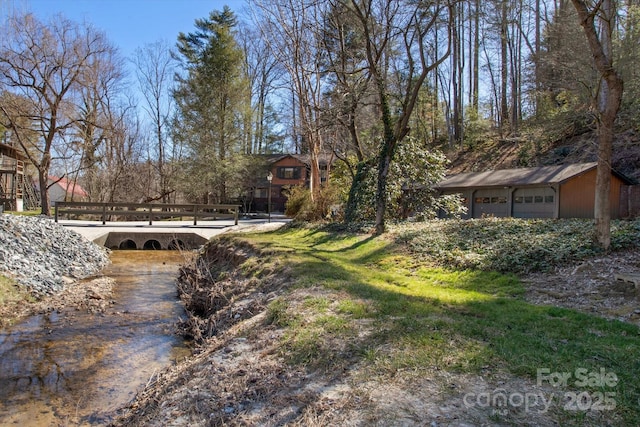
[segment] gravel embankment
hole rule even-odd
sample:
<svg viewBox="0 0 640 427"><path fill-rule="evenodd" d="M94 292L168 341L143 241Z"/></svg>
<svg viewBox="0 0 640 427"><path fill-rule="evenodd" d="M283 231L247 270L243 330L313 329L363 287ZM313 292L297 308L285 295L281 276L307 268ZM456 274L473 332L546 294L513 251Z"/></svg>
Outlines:
<svg viewBox="0 0 640 427"><path fill-rule="evenodd" d="M65 228L46 217L31 217L0 214L0 273L14 278L19 285L23 286L36 297L55 294L64 289L66 283L98 273L109 261L108 250L89 241L74 231Z"/></svg>

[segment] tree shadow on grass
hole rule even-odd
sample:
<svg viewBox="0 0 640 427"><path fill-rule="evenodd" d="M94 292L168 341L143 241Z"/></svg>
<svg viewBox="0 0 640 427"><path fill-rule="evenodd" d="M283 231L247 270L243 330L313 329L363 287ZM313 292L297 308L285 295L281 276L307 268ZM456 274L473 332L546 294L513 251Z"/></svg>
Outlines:
<svg viewBox="0 0 640 427"><path fill-rule="evenodd" d="M415 368L434 365L442 369L465 372L478 372L482 368L506 369L518 376L536 380L538 369L546 368L552 372L575 373L577 369L585 369L590 373L599 373L601 368L616 374L619 380L615 388L591 387L590 390L611 391L616 393L617 412L627 424L640 425L640 413L638 409L640 390L636 380L640 375L640 334L636 326L616 321L612 321L562 308L531 305L522 300L501 295L495 283L487 284L498 277L495 273L469 271L458 277L456 283L438 284L438 290L424 278L423 290L416 290L416 283L408 283L388 272L375 276L375 284L369 281L372 276L364 277L329 260L307 259L297 266L298 270L317 275L316 283L345 292L373 307L370 316L378 329L363 342L354 343L362 358L372 348L396 348L400 350L396 355L390 354L391 366ZM384 249L378 247L364 255L363 259L378 258ZM331 353L332 348L316 350ZM569 386L576 386L575 375Z"/></svg>

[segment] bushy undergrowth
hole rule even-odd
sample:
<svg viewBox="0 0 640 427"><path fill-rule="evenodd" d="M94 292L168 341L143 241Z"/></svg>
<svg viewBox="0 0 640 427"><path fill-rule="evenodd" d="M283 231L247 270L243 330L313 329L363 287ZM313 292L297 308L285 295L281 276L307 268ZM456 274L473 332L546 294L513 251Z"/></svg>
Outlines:
<svg viewBox="0 0 640 427"><path fill-rule="evenodd" d="M330 186L324 186L315 194L315 200L312 200L310 191L306 188L299 186L291 187L287 192L287 201L285 207L285 214L299 221L322 221L332 218L332 208L337 202L337 194L336 189Z"/></svg>
<svg viewBox="0 0 640 427"><path fill-rule="evenodd" d="M592 220L570 219L563 220L498 218L487 218L471 220L444 220L432 221L420 224L407 224L394 227L392 231L398 242L405 244L411 252L432 262L437 265L453 268L466 268L517 273L523 273L548 270L554 267L599 254L601 250L594 241L594 225ZM640 219L633 221L612 221L612 250L616 250L640 246Z"/></svg>

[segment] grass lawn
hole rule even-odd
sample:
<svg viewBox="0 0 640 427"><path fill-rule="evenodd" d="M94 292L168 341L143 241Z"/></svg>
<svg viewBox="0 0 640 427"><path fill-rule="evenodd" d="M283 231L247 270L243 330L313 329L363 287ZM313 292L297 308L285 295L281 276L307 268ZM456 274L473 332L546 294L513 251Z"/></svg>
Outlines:
<svg viewBox="0 0 640 427"><path fill-rule="evenodd" d="M42 210L38 209L37 210L17 211L6 211L3 213L21 216L36 216L41 215L41 211ZM52 214L54 213L54 209L52 209Z"/></svg>
<svg viewBox="0 0 640 427"><path fill-rule="evenodd" d="M536 383L540 368L549 373L569 373L568 388L577 394L582 393L583 405L592 405L602 396L613 397L615 406L613 418L624 425L640 425L640 329L634 325L600 318L567 309L529 304L523 298L524 289L515 275L480 270L434 267L415 254L405 239L339 232L318 228L288 228L273 233L237 235L233 238L247 240L284 265L298 288L321 287L332 291L332 298L310 298L305 303L305 316L293 309L285 296L275 300L268 308L269 322L287 329L282 339L282 354L290 363L330 370L338 364L332 346L337 340L351 342L351 352L379 375L394 375L399 372L434 368L461 373L472 373L504 371ZM371 324L375 332L364 340L357 340L357 321ZM579 425L586 411L563 411L564 422ZM615 381L602 381L600 374L615 375ZM582 384L580 374L590 380Z"/></svg>

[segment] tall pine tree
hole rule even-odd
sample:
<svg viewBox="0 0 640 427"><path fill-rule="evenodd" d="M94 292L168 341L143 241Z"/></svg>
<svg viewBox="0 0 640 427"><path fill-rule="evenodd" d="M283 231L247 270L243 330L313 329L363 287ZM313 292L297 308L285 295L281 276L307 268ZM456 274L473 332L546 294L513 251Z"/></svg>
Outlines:
<svg viewBox="0 0 640 427"><path fill-rule="evenodd" d="M184 190L193 197L212 203L225 203L237 195L231 193L230 189L239 188L235 184L241 177L243 138L242 131L243 116L246 106L247 78L243 70L243 51L237 43L234 34L237 23L234 13L225 5L224 10L211 12L209 18L195 20L196 31L187 34L179 33L177 48L184 73L176 75L177 87L174 93L177 109L174 125L174 140L182 142L188 151L184 165Z"/></svg>

